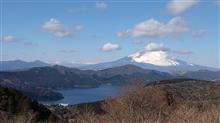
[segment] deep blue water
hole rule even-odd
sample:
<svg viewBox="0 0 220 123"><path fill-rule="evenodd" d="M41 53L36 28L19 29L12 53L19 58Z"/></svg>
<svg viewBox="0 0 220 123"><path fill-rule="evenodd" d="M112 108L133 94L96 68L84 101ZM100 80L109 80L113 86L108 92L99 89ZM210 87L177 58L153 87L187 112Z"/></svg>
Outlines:
<svg viewBox="0 0 220 123"><path fill-rule="evenodd" d="M50 104L78 104L82 103L91 102L102 100L111 97L115 97L119 95L120 87L121 86L104 85L102 85L96 88L92 88L84 89L81 88L68 90L58 90L58 92L62 93L64 97L64 99L56 101L46 102L43 103Z"/></svg>

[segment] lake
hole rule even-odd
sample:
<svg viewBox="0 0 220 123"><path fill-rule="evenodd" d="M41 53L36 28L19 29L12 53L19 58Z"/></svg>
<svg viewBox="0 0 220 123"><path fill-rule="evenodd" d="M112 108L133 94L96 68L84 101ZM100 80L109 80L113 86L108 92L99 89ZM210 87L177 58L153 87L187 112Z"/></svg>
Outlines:
<svg viewBox="0 0 220 123"><path fill-rule="evenodd" d="M50 104L78 104L82 103L93 102L105 99L111 97L115 97L119 95L120 90L120 86L106 85L102 85L96 88L88 88L86 89L78 88L67 90L58 90L58 92L62 93L64 97L62 100L46 102L43 103Z"/></svg>

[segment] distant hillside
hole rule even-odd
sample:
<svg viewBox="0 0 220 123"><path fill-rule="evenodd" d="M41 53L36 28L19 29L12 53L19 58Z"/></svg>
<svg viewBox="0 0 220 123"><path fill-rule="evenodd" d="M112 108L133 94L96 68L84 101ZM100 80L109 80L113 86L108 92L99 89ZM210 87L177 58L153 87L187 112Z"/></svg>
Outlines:
<svg viewBox="0 0 220 123"><path fill-rule="evenodd" d="M200 70L191 72L190 71L182 74L181 76L182 76L189 78L195 79L208 80L220 80L220 71L215 71L203 70Z"/></svg>
<svg viewBox="0 0 220 123"><path fill-rule="evenodd" d="M43 123L48 122L46 123L51 123L60 122L58 123L65 122L60 119L44 106L35 101L34 101L29 98L25 96L21 93L13 89L9 88L0 87L0 119L1 123Z"/></svg>
<svg viewBox="0 0 220 123"><path fill-rule="evenodd" d="M28 85L32 87L40 87L47 88L60 89L64 88L87 87L96 87L102 84L110 83L111 84L120 85L130 81L131 80L135 79L139 79L143 80L147 82L158 80L169 79L173 77L167 73L151 70L147 70L137 67L133 65L127 65L119 67L97 71L86 70L82 70L55 65L55 66L42 67L38 67L5 72L0 72L0 80L4 81L5 83L8 82L8 84L12 85L16 85L20 83L19 85Z"/></svg>
<svg viewBox="0 0 220 123"><path fill-rule="evenodd" d="M105 83L117 84L122 85L120 84L125 84L128 82L135 80L140 80L145 82L146 83L150 83L148 82L159 80L171 79L174 77L168 73L156 71L154 70L149 70L138 67L134 65L125 65L120 67L110 68L106 69L97 71L95 75L96 75L96 77L100 82Z"/></svg>
<svg viewBox="0 0 220 123"><path fill-rule="evenodd" d="M1 61L0 71L12 70L19 69L29 68L34 67L38 67L49 66L49 64L43 62L38 60L30 62L28 62L20 60L12 60L10 61Z"/></svg>
<svg viewBox="0 0 220 123"><path fill-rule="evenodd" d="M180 60L176 59L174 60L173 58L175 64L166 65L162 65L162 66L157 64L144 62L139 62L135 60L136 59L130 56L127 56L114 61L101 63L95 64L88 64L74 63L62 62L57 65L68 67L71 68L77 68L83 70L103 70L105 69L118 67L128 65L134 65L144 69L154 70L164 72L169 72L171 73L177 71L194 71L203 70L216 71L220 71L220 69L218 68L209 67L200 65L193 64ZM56 65L53 63L46 63L39 60L31 61L31 62L19 60L11 60L9 61L1 61L0 71L7 71L12 70L29 68L36 67L42 67ZM161 61L156 61L159 62L163 62Z"/></svg>
<svg viewBox="0 0 220 123"><path fill-rule="evenodd" d="M25 83L30 85L33 87L40 87L58 89L66 88L83 87L94 87L98 86L98 83L97 82L92 76L77 69L72 69L61 66L59 66L55 65L55 66L42 67L38 67L20 70L4 72L0 72L0 79L4 80L7 79L11 81L12 82L21 83Z"/></svg>

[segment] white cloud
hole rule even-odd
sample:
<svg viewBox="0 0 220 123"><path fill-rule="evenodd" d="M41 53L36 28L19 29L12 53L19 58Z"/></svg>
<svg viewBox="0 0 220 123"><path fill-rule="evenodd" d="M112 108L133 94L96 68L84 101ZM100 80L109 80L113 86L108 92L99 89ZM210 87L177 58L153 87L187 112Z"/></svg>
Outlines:
<svg viewBox="0 0 220 123"><path fill-rule="evenodd" d="M76 25L75 27L71 28L64 25L58 20L53 18L52 17L49 21L45 22L42 26L42 30L51 34L57 37L61 38L68 37L72 36L74 32L79 31L81 31L84 27L81 25Z"/></svg>
<svg viewBox="0 0 220 123"><path fill-rule="evenodd" d="M128 36L129 37L154 37L171 36L175 36L180 35L180 34L188 31L189 29L185 21L180 17L175 17L166 23L163 23L156 20L152 18L143 22L140 23L136 25L131 29L128 29L124 31L118 33L117 35L120 37Z"/></svg>
<svg viewBox="0 0 220 123"><path fill-rule="evenodd" d="M52 17L49 21L45 22L43 26L42 27L43 31L48 32L52 34L57 37L64 38L62 37L67 37L71 36L73 31L70 29L61 24L59 20L53 18Z"/></svg>
<svg viewBox="0 0 220 123"><path fill-rule="evenodd" d="M178 14L182 13L187 10L190 9L190 8L198 3L199 3L200 0L172 0L168 3L167 8L172 14Z"/></svg>
<svg viewBox="0 0 220 123"><path fill-rule="evenodd" d="M103 2L97 2L96 4L96 8L99 9L106 9L108 6L109 5Z"/></svg>
<svg viewBox="0 0 220 123"><path fill-rule="evenodd" d="M166 47L162 44L153 43L149 43L142 49L128 56L130 57L135 61L141 63L147 63L162 66L174 66L179 65L179 62L175 58L170 55L173 53L179 54L182 55L189 54L192 52L185 50L171 50L171 49Z"/></svg>
<svg viewBox="0 0 220 123"><path fill-rule="evenodd" d="M1 41L6 42L16 42L22 40L12 35L5 35L7 36L2 36L1 39Z"/></svg>
<svg viewBox="0 0 220 123"><path fill-rule="evenodd" d="M101 49L101 50L106 52L109 51L120 50L121 48L118 44L108 43L107 43L103 45Z"/></svg>
<svg viewBox="0 0 220 123"><path fill-rule="evenodd" d="M196 38L199 37L200 37L206 34L207 30L201 29L202 30L194 31L192 32L192 36Z"/></svg>

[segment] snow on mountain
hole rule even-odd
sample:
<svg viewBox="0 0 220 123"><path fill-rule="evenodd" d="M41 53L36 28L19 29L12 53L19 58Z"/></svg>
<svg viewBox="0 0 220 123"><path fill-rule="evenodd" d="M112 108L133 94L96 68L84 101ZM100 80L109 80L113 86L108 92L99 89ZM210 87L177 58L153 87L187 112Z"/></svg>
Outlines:
<svg viewBox="0 0 220 123"><path fill-rule="evenodd" d="M135 62L142 63L151 64L159 66L176 66L180 64L179 62L174 59L168 57L166 53L163 51L156 51L152 52L142 52L144 53L139 52L132 54L128 57L132 58Z"/></svg>
<svg viewBox="0 0 220 123"><path fill-rule="evenodd" d="M131 58L136 62L140 63L144 63L149 64L160 66L176 66L180 64L180 63L173 58L168 55L168 51L171 49L165 47L163 44L150 43L144 47L145 48L141 50L134 53L128 56Z"/></svg>

